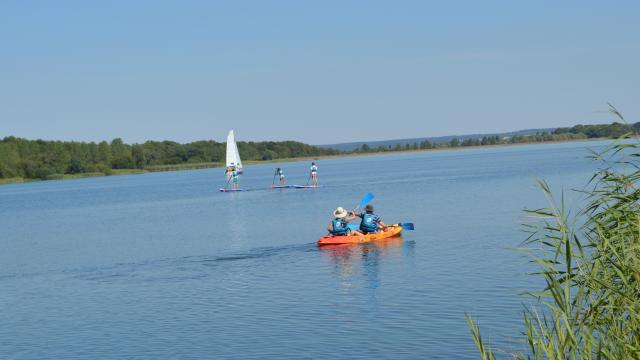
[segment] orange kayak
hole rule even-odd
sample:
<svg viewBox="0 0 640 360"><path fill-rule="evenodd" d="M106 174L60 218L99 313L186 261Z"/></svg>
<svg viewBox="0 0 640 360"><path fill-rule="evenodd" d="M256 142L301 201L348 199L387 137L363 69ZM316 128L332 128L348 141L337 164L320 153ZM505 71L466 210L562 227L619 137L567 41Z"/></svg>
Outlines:
<svg viewBox="0 0 640 360"><path fill-rule="evenodd" d="M384 231L376 233L363 235L341 236L335 236L331 235L325 236L319 239L317 243L319 246L326 245L348 244L355 243L365 243L369 242L388 238L399 235L402 231L402 227L398 225L391 225Z"/></svg>

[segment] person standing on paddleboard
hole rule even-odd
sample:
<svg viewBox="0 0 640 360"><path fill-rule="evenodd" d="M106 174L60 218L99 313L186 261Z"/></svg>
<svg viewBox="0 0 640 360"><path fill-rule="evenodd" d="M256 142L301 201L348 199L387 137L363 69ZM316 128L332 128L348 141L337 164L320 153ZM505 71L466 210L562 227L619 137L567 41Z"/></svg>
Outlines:
<svg viewBox="0 0 640 360"><path fill-rule="evenodd" d="M279 177L279 185L282 186L286 185L286 181L285 176L283 171L284 170L279 167L276 170L276 172Z"/></svg>
<svg viewBox="0 0 640 360"><path fill-rule="evenodd" d="M354 215L361 218L360 231L364 234L375 233L382 229L386 231L387 225L382 222L380 217L373 213L373 207L370 203L365 206L365 213L353 214Z"/></svg>
<svg viewBox="0 0 640 360"><path fill-rule="evenodd" d="M236 167L234 166L231 173L232 189L234 190L238 190L239 188L239 173Z"/></svg>
<svg viewBox="0 0 640 360"><path fill-rule="evenodd" d="M347 223L355 219L355 216L352 214L348 214L346 210L342 207L338 207L333 213L334 218L328 226L327 228L330 234L334 236L340 236L363 235L359 232L348 228Z"/></svg>
<svg viewBox="0 0 640 360"><path fill-rule="evenodd" d="M318 182L317 175L318 168L315 162L312 162L310 170L310 177L314 186L319 186Z"/></svg>

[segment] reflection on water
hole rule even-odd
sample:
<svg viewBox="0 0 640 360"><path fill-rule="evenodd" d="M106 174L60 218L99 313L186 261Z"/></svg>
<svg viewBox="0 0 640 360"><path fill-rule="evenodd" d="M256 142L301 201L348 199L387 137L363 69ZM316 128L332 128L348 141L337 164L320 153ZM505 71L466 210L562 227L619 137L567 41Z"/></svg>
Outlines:
<svg viewBox="0 0 640 360"><path fill-rule="evenodd" d="M356 282L364 281L364 286L370 289L377 289L380 285L380 281L381 269L385 263L389 263L400 260L404 257L409 257L413 256L414 241L404 241L401 236L395 237L364 244L355 244L333 245L324 246L320 248L322 256L333 265L333 272L335 276L339 278L342 286L347 287L357 286Z"/></svg>
<svg viewBox="0 0 640 360"><path fill-rule="evenodd" d="M247 220L247 217L242 208L243 204L236 200L243 194L239 193L232 193L228 198L227 196L225 206L227 211L223 213L224 220L228 225L227 231L224 235L228 237L228 242L234 247L240 247L245 246L248 238L249 231L253 230ZM216 223L216 219L212 219L212 223Z"/></svg>

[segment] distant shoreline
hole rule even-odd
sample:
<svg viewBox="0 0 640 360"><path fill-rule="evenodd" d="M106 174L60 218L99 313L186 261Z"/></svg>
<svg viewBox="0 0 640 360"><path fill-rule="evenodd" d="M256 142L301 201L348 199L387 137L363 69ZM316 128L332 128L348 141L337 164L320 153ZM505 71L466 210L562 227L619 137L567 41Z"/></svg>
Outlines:
<svg viewBox="0 0 640 360"><path fill-rule="evenodd" d="M587 139L579 139L556 141L528 142L509 144L481 145L468 146L446 147L427 149L415 149L384 151L375 151L363 153L353 153L333 155L313 156L266 160L252 160L243 162L246 166L254 165L274 163L303 161L355 157L374 156L386 154L394 154L449 151L458 151L468 149L480 149L510 147L514 147L539 144L539 145L584 142L591 142L607 140L615 140L610 138L591 138ZM115 169L109 174L98 172L70 174L65 174L57 178L49 180L22 178L10 178L0 179L0 185L36 182L87 178L96 177L112 176L133 175L157 172L163 172L217 168L224 167L225 163L215 162L208 162L204 163L182 164L153 166L143 169Z"/></svg>

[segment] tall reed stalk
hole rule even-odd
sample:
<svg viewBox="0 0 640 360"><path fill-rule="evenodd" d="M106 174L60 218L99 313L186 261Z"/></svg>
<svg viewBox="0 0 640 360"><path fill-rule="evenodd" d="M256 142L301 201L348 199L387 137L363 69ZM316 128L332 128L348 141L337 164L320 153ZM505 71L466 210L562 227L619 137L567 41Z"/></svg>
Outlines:
<svg viewBox="0 0 640 360"><path fill-rule="evenodd" d="M516 359L640 359L640 187L640 144L626 140L631 134L627 134L614 142L602 152L591 154L594 160L601 162L602 166L592 177L585 192L587 203L576 212L578 221L569 222L569 212L562 200L558 202L552 195L548 185L542 180L537 181L549 201L549 208L526 210L538 222L524 226L530 235L525 244L538 270L530 275L543 278L547 286L542 291L524 293L535 300L524 308L524 326L523 337L526 343L521 353L511 354ZM495 354L480 335L480 327L467 315L473 337L482 359L495 359ZM612 106L610 111L624 122L623 116Z"/></svg>

